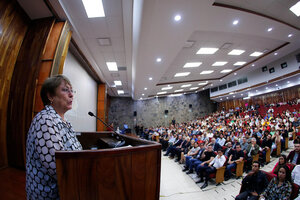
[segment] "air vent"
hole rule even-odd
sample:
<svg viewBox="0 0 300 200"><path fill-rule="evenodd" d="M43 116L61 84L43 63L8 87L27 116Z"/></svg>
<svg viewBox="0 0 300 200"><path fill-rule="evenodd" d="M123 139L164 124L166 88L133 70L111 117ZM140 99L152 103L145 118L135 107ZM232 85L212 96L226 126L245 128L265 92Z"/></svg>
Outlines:
<svg viewBox="0 0 300 200"><path fill-rule="evenodd" d="M110 38L97 38L98 42L100 46L111 46L111 43Z"/></svg>
<svg viewBox="0 0 300 200"><path fill-rule="evenodd" d="M120 66L119 68L118 66L118 71L126 71L127 69L128 68L124 66Z"/></svg>
<svg viewBox="0 0 300 200"><path fill-rule="evenodd" d="M120 77L119 73L111 73L111 75L113 78Z"/></svg>

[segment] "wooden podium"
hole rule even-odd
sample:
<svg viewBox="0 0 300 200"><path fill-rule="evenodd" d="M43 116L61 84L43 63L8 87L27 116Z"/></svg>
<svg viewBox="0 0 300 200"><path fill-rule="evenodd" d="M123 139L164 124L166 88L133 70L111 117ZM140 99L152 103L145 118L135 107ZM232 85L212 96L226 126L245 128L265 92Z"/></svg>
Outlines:
<svg viewBox="0 0 300 200"><path fill-rule="evenodd" d="M59 151L55 153L59 191L61 200L77 200L75 199L87 200L159 200L160 184L161 154L161 144L123 135L119 135L125 142L125 146L117 148L107 148L107 143L117 141L111 132L94 132L92 133L81 133L77 136L82 145L84 150L80 151Z"/></svg>

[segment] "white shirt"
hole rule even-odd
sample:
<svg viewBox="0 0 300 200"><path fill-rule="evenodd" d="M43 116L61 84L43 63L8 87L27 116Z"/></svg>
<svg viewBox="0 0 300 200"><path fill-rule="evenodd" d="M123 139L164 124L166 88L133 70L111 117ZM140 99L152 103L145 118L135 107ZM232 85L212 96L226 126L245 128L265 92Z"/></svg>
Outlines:
<svg viewBox="0 0 300 200"><path fill-rule="evenodd" d="M225 156L223 155L219 158L217 155L210 163L210 165L213 164L213 167L217 168L217 169L223 166L226 160Z"/></svg>
<svg viewBox="0 0 300 200"><path fill-rule="evenodd" d="M292 177L293 182L300 186L300 165L296 165L293 170L291 175Z"/></svg>

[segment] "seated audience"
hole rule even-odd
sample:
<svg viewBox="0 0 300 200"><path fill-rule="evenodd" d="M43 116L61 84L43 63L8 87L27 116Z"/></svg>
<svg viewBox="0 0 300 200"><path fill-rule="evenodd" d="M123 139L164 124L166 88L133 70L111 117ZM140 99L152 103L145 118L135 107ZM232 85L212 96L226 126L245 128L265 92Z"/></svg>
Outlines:
<svg viewBox="0 0 300 200"><path fill-rule="evenodd" d="M300 165L296 165L293 170L292 173L291 177L292 175L292 181L296 184L300 186Z"/></svg>
<svg viewBox="0 0 300 200"><path fill-rule="evenodd" d="M212 138L211 141L212 142L208 144L211 145L213 149L213 151L217 151L219 149L223 147L218 143L217 143L215 138Z"/></svg>
<svg viewBox="0 0 300 200"><path fill-rule="evenodd" d="M276 199L281 200L289 200L292 191L291 178L291 174L289 168L286 166L281 166L278 171L277 176L272 179L263 193L262 192L259 199L262 200L272 200Z"/></svg>
<svg viewBox="0 0 300 200"><path fill-rule="evenodd" d="M216 155L215 154L211 145L210 144L207 148L207 149L203 154L201 159L200 162L195 163L194 165L196 172L199 176L203 178L203 174L205 169L208 168L209 163L214 159ZM202 179L201 180L196 182L196 183L200 183Z"/></svg>
<svg viewBox="0 0 300 200"><path fill-rule="evenodd" d="M241 145L236 145L236 150L232 150L229 154L228 162L226 167L225 174L225 180L227 180L231 178L232 176L231 170L236 168L237 164L237 162L242 161L243 161L244 157L244 153L241 149Z"/></svg>
<svg viewBox="0 0 300 200"><path fill-rule="evenodd" d="M277 174L279 169L281 166L285 166L287 162L287 159L285 155L280 155L279 160L275 165L272 171L271 172L271 173L276 174Z"/></svg>
<svg viewBox="0 0 300 200"><path fill-rule="evenodd" d="M250 143L245 151L244 149L245 156L246 156L245 158L247 161L246 165L248 166L245 166L247 171L250 170L251 165L253 160L252 157L253 156L257 155L259 151L259 147L256 143L256 139L254 138L251 139L251 145Z"/></svg>
<svg viewBox="0 0 300 200"><path fill-rule="evenodd" d="M290 152L287 158L287 161L295 165L296 165L300 164L300 154L299 156L300 149L300 145L299 143L295 143L294 146L294 150Z"/></svg>
<svg viewBox="0 0 300 200"><path fill-rule="evenodd" d="M259 170L260 168L260 164L258 161L254 161L252 165L252 171L243 179L242 184L241 191L239 195L234 199L239 200L248 200L246 199L252 200L256 200L258 199L260 194L264 191L268 184L268 181L266 176L263 172Z"/></svg>
<svg viewBox="0 0 300 200"><path fill-rule="evenodd" d="M194 164L198 162L198 164L201 160L203 154L204 155L205 148L204 143L200 143L200 148L198 152L196 157L195 158L191 156L186 156L186 161L183 171L185 171L190 170L186 173L193 173Z"/></svg>

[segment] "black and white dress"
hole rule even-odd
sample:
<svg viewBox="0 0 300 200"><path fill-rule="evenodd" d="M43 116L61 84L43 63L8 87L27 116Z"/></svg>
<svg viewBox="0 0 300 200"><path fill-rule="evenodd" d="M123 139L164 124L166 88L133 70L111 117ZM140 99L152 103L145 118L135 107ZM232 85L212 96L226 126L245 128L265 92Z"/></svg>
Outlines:
<svg viewBox="0 0 300 200"><path fill-rule="evenodd" d="M76 137L76 135L70 123L63 120L56 112L52 106L48 105L35 116L32 122L27 136L26 153L26 191L28 200L45 199L59 199L56 171L55 155L55 151L62 150L68 151L75 150L82 150L82 146Z"/></svg>

